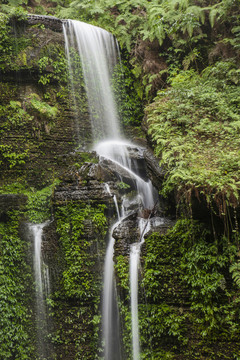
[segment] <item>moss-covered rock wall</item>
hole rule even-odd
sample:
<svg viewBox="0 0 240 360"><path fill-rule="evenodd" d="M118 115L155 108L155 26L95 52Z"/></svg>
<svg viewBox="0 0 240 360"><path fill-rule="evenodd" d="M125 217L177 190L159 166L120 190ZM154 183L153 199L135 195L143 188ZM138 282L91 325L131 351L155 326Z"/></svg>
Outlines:
<svg viewBox="0 0 240 360"><path fill-rule="evenodd" d="M79 111L77 121L72 107L68 85L68 69L65 54L64 39L59 20L49 17L44 23L41 17L32 17L20 21L16 21L1 14L1 29L4 35L1 41L3 52L0 65L0 98L1 138L0 159L2 170L1 179L6 185L6 178L8 183L17 179L28 184L40 187L60 175L63 165L62 156L76 148L80 143L83 148L90 143L86 133L90 134L86 102L82 101L83 105ZM84 90L81 96L85 99Z"/></svg>

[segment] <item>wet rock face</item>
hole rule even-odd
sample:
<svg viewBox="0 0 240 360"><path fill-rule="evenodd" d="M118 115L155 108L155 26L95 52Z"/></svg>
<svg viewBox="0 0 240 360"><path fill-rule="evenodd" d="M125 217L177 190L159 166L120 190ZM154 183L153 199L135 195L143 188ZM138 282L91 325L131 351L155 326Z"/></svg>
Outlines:
<svg viewBox="0 0 240 360"><path fill-rule="evenodd" d="M133 213L129 215L123 220L121 222L114 230L112 235L116 241L115 244L114 253L115 258L116 256L121 255L128 256L130 252L130 245L133 243L138 241L137 236L138 238L138 233L137 214L138 213L134 212Z"/></svg>
<svg viewBox="0 0 240 360"><path fill-rule="evenodd" d="M66 172L62 181L60 185L56 188L54 196L54 202L58 204L63 203L66 201L97 201L101 203L108 201L112 201L113 194L119 196L116 183L117 179L113 173L107 168L101 166L100 164L90 163L87 162L83 164L79 170L73 168ZM106 183L108 183L111 190L110 194L106 187Z"/></svg>
<svg viewBox="0 0 240 360"><path fill-rule="evenodd" d="M161 188L162 183L165 175L165 171L159 166L159 162L155 157L151 150L147 148L146 148L143 153L146 165L146 169L148 177L152 182L156 188Z"/></svg>
<svg viewBox="0 0 240 360"><path fill-rule="evenodd" d="M47 28L49 28L53 30L54 31L62 32L62 20L57 18L53 16L35 15L31 15L33 14L29 15L28 14L27 22L29 25L42 24Z"/></svg>
<svg viewBox="0 0 240 360"><path fill-rule="evenodd" d="M13 194L1 194L0 197L0 218L4 218L4 214L5 214L10 210L14 209L18 209L25 206L27 201L27 196L23 195Z"/></svg>

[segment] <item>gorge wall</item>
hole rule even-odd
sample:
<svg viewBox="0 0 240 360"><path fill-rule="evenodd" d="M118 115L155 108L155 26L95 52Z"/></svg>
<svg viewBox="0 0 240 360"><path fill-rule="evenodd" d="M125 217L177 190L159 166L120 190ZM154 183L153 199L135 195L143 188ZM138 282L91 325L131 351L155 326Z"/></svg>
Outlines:
<svg viewBox="0 0 240 360"><path fill-rule="evenodd" d="M91 135L84 85L80 74L79 85L82 89L80 101L82 106L77 116L80 122L76 123L74 108L68 88L67 70L61 22L56 18L32 16L17 22L1 16L3 54L0 65L0 130L1 134L0 157L1 170L0 181L0 265L1 279L0 302L1 306L0 359L39 359L36 349L36 315L32 258L33 247L32 238L27 229L27 222L40 223L51 220L44 228L42 250L50 274L51 294L47 301L49 333L45 340L50 360L94 359L103 357L103 346L101 336L102 269L106 249L107 229L117 218L113 198L106 189L106 182L121 205L124 186L130 197L132 188L127 186L128 180L120 181L116 174L116 169L107 162L100 162L96 153L88 151ZM203 208L204 217L196 211L193 218L185 216L176 222L173 200L170 206L160 207L157 211L158 216L168 215L164 224L156 224L146 236L142 250L139 295L139 313L142 359L240 359L239 324L239 289L232 279L229 267L235 261L239 245L237 237L229 240L221 230L214 232L209 216L209 209ZM131 359L131 324L129 304L129 247L139 236L135 228L137 215L133 207L133 214L113 233L116 240L114 255L122 337L123 359ZM142 152L148 174L156 187L160 189L163 173L149 151ZM223 228L220 220L213 219L213 225ZM202 218L201 224L195 218ZM76 127L80 130L78 137Z"/></svg>

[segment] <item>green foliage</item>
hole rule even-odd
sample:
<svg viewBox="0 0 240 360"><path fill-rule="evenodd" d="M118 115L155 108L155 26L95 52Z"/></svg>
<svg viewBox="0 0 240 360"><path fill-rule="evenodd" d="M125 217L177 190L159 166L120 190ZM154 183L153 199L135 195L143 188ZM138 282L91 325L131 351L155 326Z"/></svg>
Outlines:
<svg viewBox="0 0 240 360"><path fill-rule="evenodd" d="M103 237L106 230L106 219L104 213L105 205L99 205L96 207L80 203L75 205L70 203L65 206L58 208L58 211L56 215L58 224L57 231L60 235L60 239L65 255L66 269L63 273L63 287L68 297L75 297L81 300L85 301L86 298L91 299L98 296L98 287L99 285L94 277L92 270L95 263L95 256L89 255L90 247L90 243L85 238L85 227L91 222L92 230L96 237L96 241L99 236Z"/></svg>
<svg viewBox="0 0 240 360"><path fill-rule="evenodd" d="M63 355L67 357L69 353L77 359L96 359L97 354L99 354L99 343L100 321L99 309L102 280L99 261L101 261L103 248L105 248L106 222L106 218L104 213L105 205L97 204L88 204L80 202L64 204L56 208L56 215L59 250L58 254L59 258L57 263L59 274L57 281L56 291L52 295L49 303L51 307L51 316L57 326L57 330L49 336L56 346L59 359Z"/></svg>
<svg viewBox="0 0 240 360"><path fill-rule="evenodd" d="M113 88L118 107L119 115L121 122L125 127L129 125L140 125L143 115L142 103L139 96L139 83L134 79L133 74L130 70L126 63L122 61L120 65L115 68L113 82Z"/></svg>
<svg viewBox="0 0 240 360"><path fill-rule="evenodd" d="M230 266L230 272L232 273L232 277L235 282L239 288L240 286L240 263L238 262L234 263L234 264Z"/></svg>
<svg viewBox="0 0 240 360"><path fill-rule="evenodd" d="M238 93L239 71L234 65L228 62L221 62L205 69L201 77L192 71L181 72L170 80L172 87L159 92L155 102L148 107L148 116L149 132L156 144L155 149L156 154L161 157L161 165L168 171L163 188L163 193L167 193L175 188L187 198L193 189L198 194L203 194L209 202L217 201L223 215L225 211L219 199L225 198L231 203L236 205L239 198L239 134L239 97Z"/></svg>
<svg viewBox="0 0 240 360"><path fill-rule="evenodd" d="M29 155L28 153L28 149L23 150L16 146L4 144L0 145L0 164L7 168L12 169L13 167L20 166L25 164L26 158L27 160Z"/></svg>
<svg viewBox="0 0 240 360"><path fill-rule="evenodd" d="M26 191L22 192L28 196L27 210L27 214L28 218L31 223L42 223L47 220L51 219L51 198L53 194L54 189L57 183L57 181L51 184L51 185L40 190L38 190L31 188L30 191Z"/></svg>
<svg viewBox="0 0 240 360"><path fill-rule="evenodd" d="M122 49L126 49L131 56L132 67L131 71L136 77L141 86L138 85L136 89L139 97L143 98L144 93L151 98L157 78L161 78L160 87L164 84L166 74L179 69L189 69L193 68L198 71L204 68L209 63L208 54L210 49L218 55L217 46L227 44L224 57L234 57L238 60L239 50L239 1L224 0L220 1L214 0L210 2L193 0L156 0L152 1L140 0L119 0L115 3L111 0L102 0L98 2L83 0L85 1L73 1L59 12L60 16L82 20L104 28L113 33L117 38ZM164 62L168 63L168 70L160 67ZM218 57L222 57L221 50ZM142 86L146 88L142 92Z"/></svg>
<svg viewBox="0 0 240 360"><path fill-rule="evenodd" d="M50 44L45 46L41 53L41 57L38 61L38 65L40 74L39 83L44 86L52 82L58 82L67 83L67 62L64 50L64 48L58 45L54 44Z"/></svg>
<svg viewBox="0 0 240 360"><path fill-rule="evenodd" d="M8 15L0 13L0 31L1 35L0 42L0 51L1 55L0 64L0 68L4 73L8 70L15 70L19 68L18 63L20 59L18 57L25 48L30 45L30 41L22 35L17 26L14 28L13 24L16 19L20 20L24 18L24 16L21 16L21 7L19 12L16 8L10 8L14 11ZM15 37L13 34L15 28ZM13 23L10 22L13 21Z"/></svg>
<svg viewBox="0 0 240 360"><path fill-rule="evenodd" d="M0 163L6 169L10 169L18 167L23 167L26 162L29 158L29 146L23 136L18 136L18 142L9 142L9 133L13 134L15 132L20 133L24 131L24 135L27 126L35 127L34 126L33 118L34 119L33 112L27 111L31 107L35 106L35 113L41 114L46 119L55 115L57 110L55 107L52 107L47 104L36 99L37 95L31 98L31 102L23 102L11 100L6 104L3 96L3 105L0 105L0 119L1 117L0 133L2 137L2 143L0 146ZM11 93L15 98L15 90Z"/></svg>
<svg viewBox="0 0 240 360"><path fill-rule="evenodd" d="M144 36L143 39L149 39L152 41L157 38L161 46L166 37L171 37L174 39L179 36L180 33L185 34L187 33L190 38L193 36L194 32L198 33L201 26L205 21L205 9L200 6L194 5L194 1L184 0L179 1L173 0L163 0L160 7L158 1L149 2L147 8L148 15L148 19L142 32Z"/></svg>
<svg viewBox="0 0 240 360"><path fill-rule="evenodd" d="M130 189L130 185L122 181L120 182L118 182L117 185L120 190L124 190L125 188L125 190Z"/></svg>
<svg viewBox="0 0 240 360"><path fill-rule="evenodd" d="M12 43L9 36L10 28L8 24L9 19L8 16L2 13L0 13L0 31L1 35L0 42L0 50L1 56L0 69L2 70L10 61L10 56L12 49L13 44Z"/></svg>
<svg viewBox="0 0 240 360"><path fill-rule="evenodd" d="M129 285L129 264L127 260L123 255L119 255L115 260L115 265L116 275L118 279L118 282L121 287L122 290L123 288L126 292L126 297L128 298L130 294L129 293L130 290Z"/></svg>
<svg viewBox="0 0 240 360"><path fill-rule="evenodd" d="M239 18L239 1L237 0L223 0L219 2L210 7L209 15L209 19L212 27L217 24L221 24L225 21L233 22L233 24L238 22Z"/></svg>
<svg viewBox="0 0 240 360"><path fill-rule="evenodd" d="M209 355L211 359L230 359L233 353L237 354L239 343L233 348L220 348L211 354L211 346L214 341L221 342L239 338L239 293L234 285L228 282L229 274L229 266L235 259L237 252L237 247L234 242L230 243L225 237L214 238L210 231L206 229L205 225L191 220L184 219L178 221L175 226L168 231L165 236L155 232L146 238L145 266L141 286L144 292L144 303L139 304L139 313L142 354L143 358L157 359L160 353L163 359L176 359L180 354L186 359L201 359L205 350Z"/></svg>
<svg viewBox="0 0 240 360"><path fill-rule="evenodd" d="M32 314L29 307L30 289L29 284L32 280L30 274L30 270L27 264L26 254L27 246L25 242L19 237L18 231L20 214L16 212L8 212L6 222L0 222L0 306L1 310L0 327L0 353L2 359L26 359L33 358L33 340L30 335L32 330L31 323L31 318Z"/></svg>
<svg viewBox="0 0 240 360"><path fill-rule="evenodd" d="M23 107L23 104L19 101L10 100L9 104L4 104L2 107L0 104L0 116L3 121L1 122L0 131L2 133L6 131L10 131L14 129L15 128L20 129L27 124L31 122L32 118Z"/></svg>
<svg viewBox="0 0 240 360"><path fill-rule="evenodd" d="M50 119L55 118L58 112L58 110L56 106L51 106L47 103L41 100L40 96L34 93L33 93L28 97L27 101L27 105L28 109L35 113L41 118L46 119Z"/></svg>

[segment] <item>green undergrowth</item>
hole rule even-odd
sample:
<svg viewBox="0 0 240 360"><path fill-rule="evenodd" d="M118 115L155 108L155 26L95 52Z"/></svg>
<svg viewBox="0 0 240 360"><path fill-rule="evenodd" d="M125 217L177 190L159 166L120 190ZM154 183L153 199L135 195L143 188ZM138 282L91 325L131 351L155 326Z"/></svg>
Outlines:
<svg viewBox="0 0 240 360"><path fill-rule="evenodd" d="M167 172L162 192L166 195L175 188L179 196L183 196L189 200L193 191L197 197L203 195L209 203L215 200L223 216L226 209L223 204L224 200L235 207L239 204L240 172L239 152L240 146L240 99L239 94L240 70L230 62L220 62L207 68L199 75L193 71L182 72L171 79L171 87L159 92L155 100L147 109L149 132L155 144L155 153L160 159L160 164Z"/></svg>
<svg viewBox="0 0 240 360"><path fill-rule="evenodd" d="M32 321L33 312L30 306L31 290L32 279L30 266L27 259L28 248L26 243L19 236L19 220L23 214L16 211L9 211L5 216L5 218L0 220L0 310L1 315L0 318L0 359L17 359L26 360L34 357L33 353L34 341L31 334L33 330L31 321Z"/></svg>

